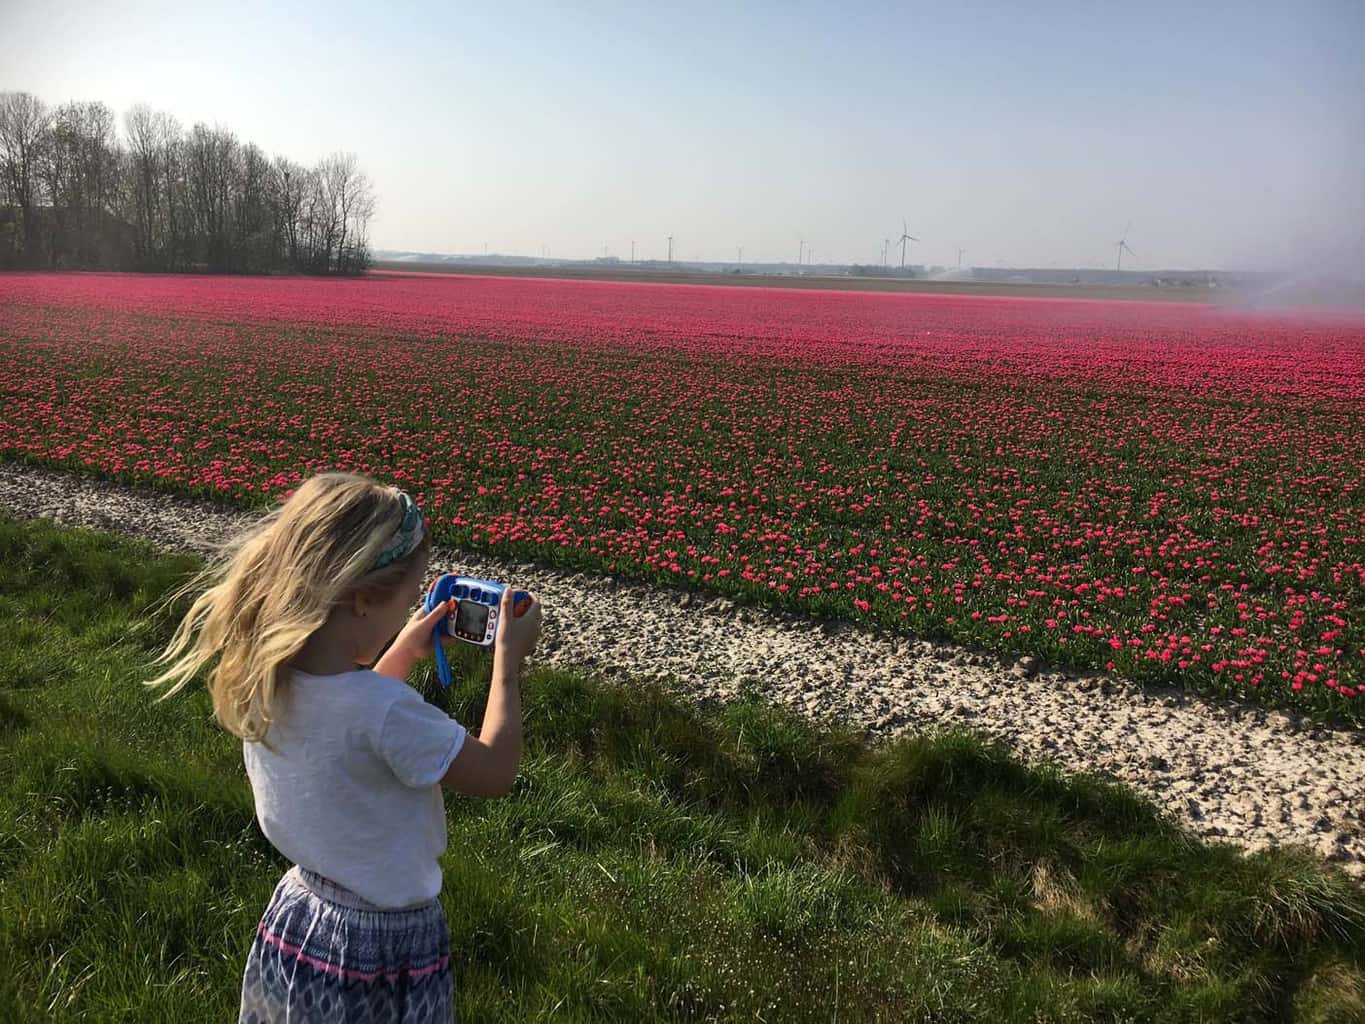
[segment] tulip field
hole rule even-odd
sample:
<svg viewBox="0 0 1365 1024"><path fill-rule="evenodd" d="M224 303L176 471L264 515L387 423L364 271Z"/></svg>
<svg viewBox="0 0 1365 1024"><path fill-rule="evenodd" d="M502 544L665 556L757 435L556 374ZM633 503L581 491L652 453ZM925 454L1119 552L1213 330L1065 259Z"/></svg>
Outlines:
<svg viewBox="0 0 1365 1024"><path fill-rule="evenodd" d="M1365 721L1365 319L1264 317L1201 305L386 274L351 280L124 275L0 274L0 456L240 503L267 504L319 469L353 469L411 489L442 542L505 556L684 587L828 617L1204 691L1234 693Z"/></svg>

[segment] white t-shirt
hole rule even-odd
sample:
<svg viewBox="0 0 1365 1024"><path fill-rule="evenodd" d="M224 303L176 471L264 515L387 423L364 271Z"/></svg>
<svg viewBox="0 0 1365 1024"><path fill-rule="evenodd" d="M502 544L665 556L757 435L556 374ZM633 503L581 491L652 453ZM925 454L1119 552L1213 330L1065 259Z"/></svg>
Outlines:
<svg viewBox="0 0 1365 1024"><path fill-rule="evenodd" d="M425 701L410 685L367 669L320 677L292 669L277 690L268 739L276 753L257 741L242 744L261 830L284 857L343 886L378 906L397 909L436 898L442 885L438 858L447 844L445 809L439 782L466 740L466 727Z"/></svg>

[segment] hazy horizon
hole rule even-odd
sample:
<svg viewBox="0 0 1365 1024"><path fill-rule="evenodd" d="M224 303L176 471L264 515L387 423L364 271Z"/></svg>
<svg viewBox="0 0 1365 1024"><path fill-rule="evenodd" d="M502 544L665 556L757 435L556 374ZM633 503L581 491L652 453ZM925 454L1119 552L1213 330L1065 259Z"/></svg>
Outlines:
<svg viewBox="0 0 1365 1024"><path fill-rule="evenodd" d="M1352 3L1237 5L1115 7L1069 4L822 13L800 6L663 10L600 6L578 11L529 5L507 12L419 2L376 8L347 2L280 11L269 5L94 4L80 0L0 0L0 90L27 90L52 105L72 100L103 100L120 116L140 101L192 123L221 124L265 149L309 164L335 149L355 152L379 199L369 238L375 249L590 257L663 257L671 233L677 259L770 262L794 262L803 238L819 262L879 262L883 240L909 222L908 262L918 263L979 265L1113 267L1116 242L1129 222L1132 268L1284 269L1361 260L1365 222L1365 72L1357 55L1365 36L1365 7Z"/></svg>

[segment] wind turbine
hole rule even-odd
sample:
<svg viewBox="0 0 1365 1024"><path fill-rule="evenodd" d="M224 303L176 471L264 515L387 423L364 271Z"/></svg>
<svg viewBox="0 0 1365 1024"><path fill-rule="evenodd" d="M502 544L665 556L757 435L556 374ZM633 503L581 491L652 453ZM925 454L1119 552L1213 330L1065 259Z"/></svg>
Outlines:
<svg viewBox="0 0 1365 1024"><path fill-rule="evenodd" d="M804 250L805 242L803 238L799 236L798 261L798 266L803 265L804 259Z"/></svg>
<svg viewBox="0 0 1365 1024"><path fill-rule="evenodd" d="M907 223L903 218L903 230L902 234L898 240L902 250L901 255L901 268L903 269L905 265L905 246L907 241L914 241L918 242L920 240L913 236L909 236Z"/></svg>
<svg viewBox="0 0 1365 1024"><path fill-rule="evenodd" d="M882 265L884 269L887 266L889 249L891 242L889 238L884 238L882 250Z"/></svg>
<svg viewBox="0 0 1365 1024"><path fill-rule="evenodd" d="M1117 243L1117 253L1116 270L1121 270L1121 261L1123 253L1126 249L1130 256L1137 257L1131 248L1127 245L1126 238L1128 231L1131 227L1131 220L1125 229L1121 238Z"/></svg>

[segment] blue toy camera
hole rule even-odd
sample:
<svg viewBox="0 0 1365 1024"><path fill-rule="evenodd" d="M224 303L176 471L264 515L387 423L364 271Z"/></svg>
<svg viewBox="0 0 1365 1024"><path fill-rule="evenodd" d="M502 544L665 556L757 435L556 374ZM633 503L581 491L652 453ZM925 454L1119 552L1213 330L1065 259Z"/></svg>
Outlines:
<svg viewBox="0 0 1365 1024"><path fill-rule="evenodd" d="M444 574L433 581L427 593L424 608L428 612L452 598L456 600L456 611L440 620L434 630L435 636L450 636L473 645L487 648L493 646L497 632L500 603L506 587L498 582L449 574ZM451 671L441 643L438 639L434 645L439 676L442 686L450 687ZM516 589L513 593L513 614L519 617L531 604L531 594Z"/></svg>

